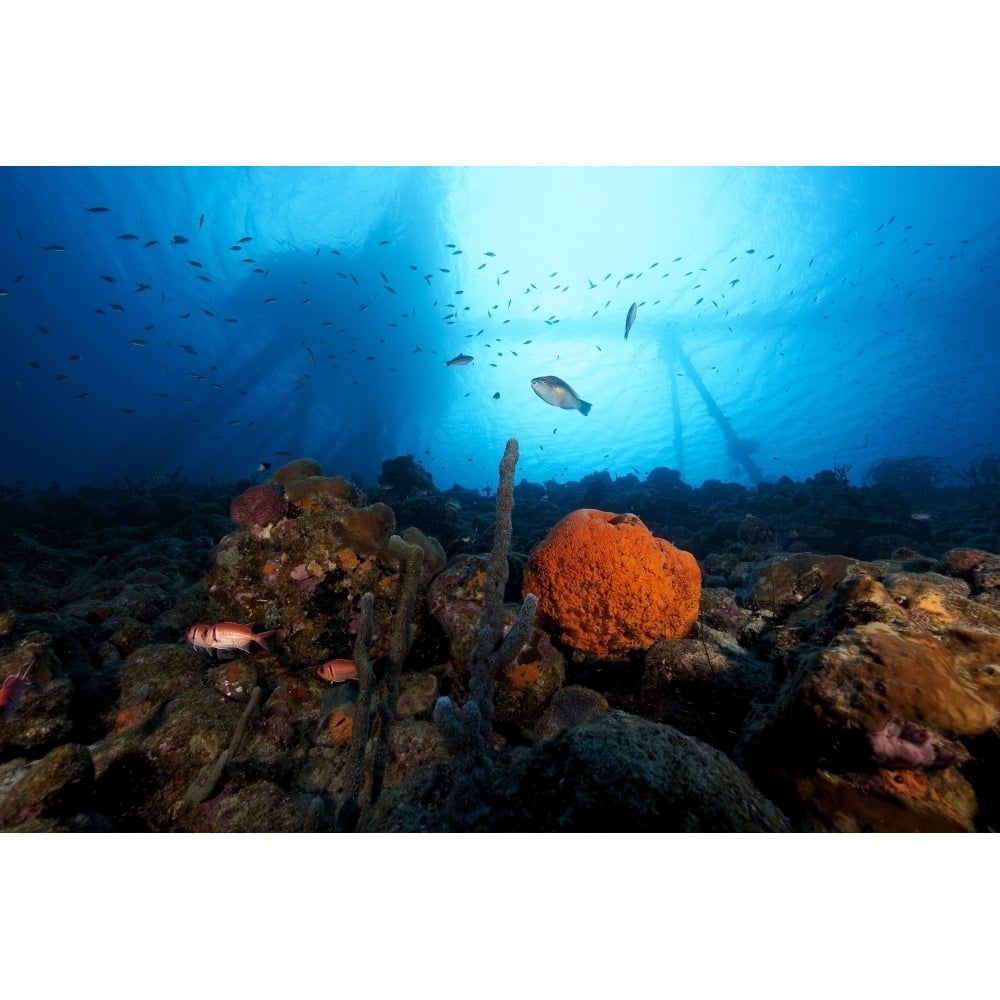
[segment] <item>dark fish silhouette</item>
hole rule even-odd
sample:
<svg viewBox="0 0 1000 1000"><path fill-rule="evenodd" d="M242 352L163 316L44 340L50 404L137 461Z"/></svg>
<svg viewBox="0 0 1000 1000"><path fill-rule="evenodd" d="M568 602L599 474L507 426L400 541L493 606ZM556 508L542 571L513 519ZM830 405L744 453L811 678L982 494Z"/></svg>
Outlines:
<svg viewBox="0 0 1000 1000"><path fill-rule="evenodd" d="M635 321L637 312L637 303L633 302L628 311L626 319L624 339L627 339L631 328Z"/></svg>
<svg viewBox="0 0 1000 1000"><path fill-rule="evenodd" d="M58 244L50 244L42 248L46 251L51 252L65 252L66 248L65 246Z"/></svg>
<svg viewBox="0 0 1000 1000"><path fill-rule="evenodd" d="M123 233L116 237L116 238L120 240L127 241L137 240L138 236L134 234L130 233Z"/></svg>
<svg viewBox="0 0 1000 1000"><path fill-rule="evenodd" d="M106 213L110 211L110 209L104 206L93 206L85 209L86 212L95 214L102 213Z"/></svg>
<svg viewBox="0 0 1000 1000"><path fill-rule="evenodd" d="M464 366L473 362L474 358L470 355L460 354L445 363L447 367L456 366Z"/></svg>
<svg viewBox="0 0 1000 1000"><path fill-rule="evenodd" d="M171 243L175 245L185 244L189 242L188 238L182 235L174 235L171 239Z"/></svg>

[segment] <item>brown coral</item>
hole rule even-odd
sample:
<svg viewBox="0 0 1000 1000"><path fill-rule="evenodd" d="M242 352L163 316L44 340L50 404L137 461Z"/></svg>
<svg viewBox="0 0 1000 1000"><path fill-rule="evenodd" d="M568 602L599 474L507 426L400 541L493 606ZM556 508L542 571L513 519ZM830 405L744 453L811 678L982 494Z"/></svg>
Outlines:
<svg viewBox="0 0 1000 1000"><path fill-rule="evenodd" d="M323 475L321 465L313 458L298 458L290 461L273 472L266 482L272 484L287 485L300 479Z"/></svg>
<svg viewBox="0 0 1000 1000"><path fill-rule="evenodd" d="M523 592L537 594L539 611L544 621L556 627L558 636L570 646L603 657L649 647L659 639L683 637L690 631L698 615L702 574L693 555L653 536L638 517L582 508L564 517L532 552L525 569Z"/></svg>
<svg viewBox="0 0 1000 1000"><path fill-rule="evenodd" d="M354 484L342 477L328 477L316 475L303 477L288 483L285 491L288 502L302 510L331 509L340 510L349 507L358 507L363 501L363 496Z"/></svg>
<svg viewBox="0 0 1000 1000"><path fill-rule="evenodd" d="M251 487L233 499L230 508L230 517L240 528L263 528L281 518L286 513L286 504L281 488L271 485L258 485Z"/></svg>

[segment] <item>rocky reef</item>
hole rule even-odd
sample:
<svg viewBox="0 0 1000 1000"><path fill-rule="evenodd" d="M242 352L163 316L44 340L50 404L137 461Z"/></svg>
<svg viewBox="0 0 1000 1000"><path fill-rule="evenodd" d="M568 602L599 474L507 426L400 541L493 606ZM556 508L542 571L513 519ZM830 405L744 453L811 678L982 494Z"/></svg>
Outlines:
<svg viewBox="0 0 1000 1000"><path fill-rule="evenodd" d="M980 831L1000 825L1000 491L986 482L945 490L920 481L922 510L913 511L904 480L853 487L840 471L746 488L713 480L693 489L669 469L615 479L602 472L572 484L515 482L516 447L508 446L495 496L456 487L442 491L410 455L385 462L379 485L326 475L316 459L297 459L261 482L82 489L76 494L0 489L0 829L25 831L644 830ZM197 650L184 640L190 625L226 622L265 636L251 650Z"/></svg>

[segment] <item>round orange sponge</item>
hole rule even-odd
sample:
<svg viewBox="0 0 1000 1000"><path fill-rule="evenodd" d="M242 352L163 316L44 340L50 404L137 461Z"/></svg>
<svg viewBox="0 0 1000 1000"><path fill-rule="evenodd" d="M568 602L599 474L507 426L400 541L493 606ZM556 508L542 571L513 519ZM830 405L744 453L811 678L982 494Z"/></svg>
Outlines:
<svg viewBox="0 0 1000 1000"><path fill-rule="evenodd" d="M557 637L572 647L599 656L622 654L631 650L646 649L662 638L678 638L688 634L697 618L700 603L701 575L695 556L653 535L637 516L582 508L563 517L533 550L525 567L523 593L535 593L542 623L555 627Z"/></svg>

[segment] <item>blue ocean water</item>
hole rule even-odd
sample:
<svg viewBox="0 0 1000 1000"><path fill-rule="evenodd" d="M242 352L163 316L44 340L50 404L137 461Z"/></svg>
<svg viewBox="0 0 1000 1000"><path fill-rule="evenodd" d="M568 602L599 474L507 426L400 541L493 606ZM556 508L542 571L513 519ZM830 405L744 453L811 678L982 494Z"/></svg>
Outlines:
<svg viewBox="0 0 1000 1000"><path fill-rule="evenodd" d="M382 459L412 453L442 488L493 486L505 440L520 439L519 479L567 481L604 469L617 476L671 466L687 481L800 479L837 466L855 483L880 459L934 455L956 469L999 450L1000 170L989 168L252 168L13 168L0 169L0 312L4 459L0 482L38 487L182 479L233 482L290 456L313 455L328 472L375 482ZM531 390L533 377L556 375L593 406L588 415L550 405ZM626 316L635 302L635 319L626 339ZM447 366L460 353L473 363Z"/></svg>

